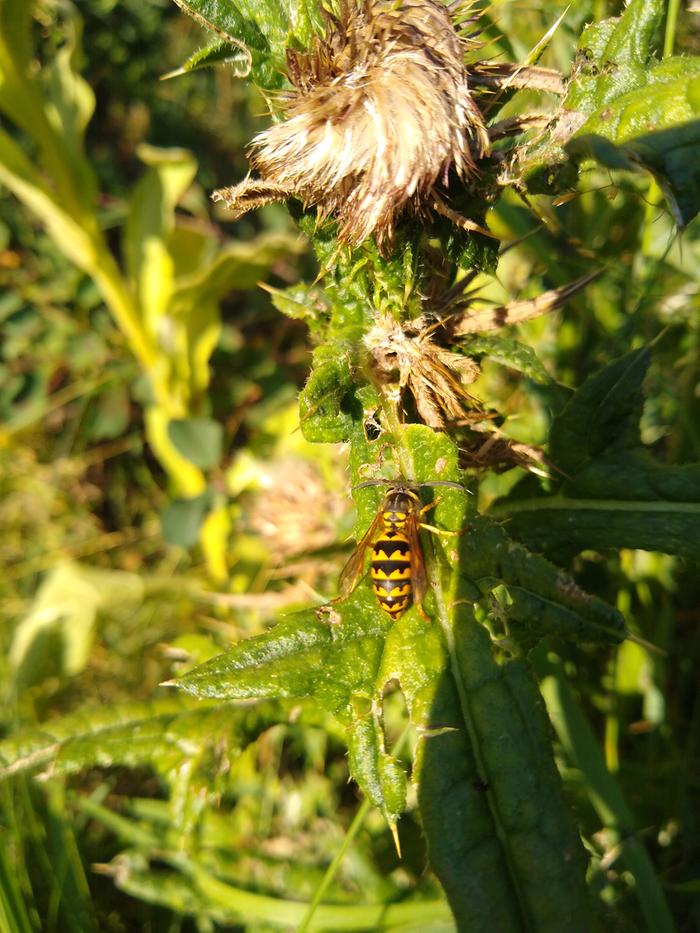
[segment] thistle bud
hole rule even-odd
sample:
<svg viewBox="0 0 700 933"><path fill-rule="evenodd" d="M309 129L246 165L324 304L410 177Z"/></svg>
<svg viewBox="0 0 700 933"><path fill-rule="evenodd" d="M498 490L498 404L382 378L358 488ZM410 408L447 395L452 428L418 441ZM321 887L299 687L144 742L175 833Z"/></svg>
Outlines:
<svg viewBox="0 0 700 933"><path fill-rule="evenodd" d="M391 243L396 216L409 205L415 211L432 207L434 185L446 182L451 167L463 178L476 173L475 159L488 153L489 141L481 114L469 91L464 61L469 42L458 35L447 7L437 0L365 0L359 7L343 4L339 18L329 17L325 36L316 39L308 51L287 53L288 74L293 90L283 105L283 121L256 136L250 147L250 165L260 176L214 193L214 198L225 202L238 216L257 206L292 196L317 209L320 220L330 216L337 221L340 241L356 246L373 234L381 248Z"/></svg>

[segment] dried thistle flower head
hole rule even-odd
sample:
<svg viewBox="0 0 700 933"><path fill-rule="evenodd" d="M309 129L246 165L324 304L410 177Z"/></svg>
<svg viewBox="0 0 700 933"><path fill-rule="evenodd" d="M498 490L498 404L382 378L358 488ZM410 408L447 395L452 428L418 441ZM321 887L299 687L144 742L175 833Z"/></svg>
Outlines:
<svg viewBox="0 0 700 933"><path fill-rule="evenodd" d="M284 121L259 134L252 142L251 165L261 178L249 178L236 186L215 192L214 198L226 202L238 216L256 206L293 196L318 208L320 219L331 215L338 219L340 240L355 246L374 233L380 247L391 242L396 216L410 203L416 210L441 204L432 188L440 181L445 182L452 166L462 178L476 172L474 158L488 153L489 139L481 114L470 93L463 60L469 41L458 36L447 8L438 0L361 0L361 6L342 4L339 18L329 17L328 33L305 52L287 52L288 70L294 89L284 107Z"/></svg>
<svg viewBox="0 0 700 933"><path fill-rule="evenodd" d="M255 498L249 513L248 526L266 541L274 558L281 563L293 556L317 550L336 542L338 522L347 507L346 499L328 490L318 465L301 458L289 456L276 461L261 472L263 490Z"/></svg>
<svg viewBox="0 0 700 933"><path fill-rule="evenodd" d="M444 429L446 422L465 418L467 406L478 407L478 403L466 391L465 386L474 382L481 371L474 360L446 349L435 342L433 328L416 331L411 324L402 326L390 317L382 317L365 336L364 342L372 357L374 370L380 379L390 379L398 372L399 393L407 389L413 396L418 413L427 425L438 430Z"/></svg>

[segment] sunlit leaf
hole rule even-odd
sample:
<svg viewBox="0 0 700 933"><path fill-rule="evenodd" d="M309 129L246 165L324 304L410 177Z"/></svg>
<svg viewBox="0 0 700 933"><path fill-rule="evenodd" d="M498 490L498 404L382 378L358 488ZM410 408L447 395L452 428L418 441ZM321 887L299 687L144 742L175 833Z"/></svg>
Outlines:
<svg viewBox="0 0 700 933"><path fill-rule="evenodd" d="M234 72L243 77L247 74L250 67L250 63L245 51L238 46L225 39L220 39L198 50L189 57L180 68L164 76L164 78L170 78L193 71L220 65L232 66Z"/></svg>
<svg viewBox="0 0 700 933"><path fill-rule="evenodd" d="M93 636L98 610L109 606L118 595L122 604L137 603L143 598L144 588L138 576L126 573L116 574L83 567L75 563L65 562L57 565L46 577L38 589L29 613L21 620L15 631L10 652L10 661L18 688L26 687L51 675L74 676L84 668L92 646Z"/></svg>
<svg viewBox="0 0 700 933"><path fill-rule="evenodd" d="M223 583L227 580L229 571L228 562L228 543L232 525L228 504L224 501L214 504L202 524L200 530L200 542L210 576L213 580Z"/></svg>
<svg viewBox="0 0 700 933"><path fill-rule="evenodd" d="M194 177L197 165L191 153L181 149L163 149L142 145L139 151L141 158L149 167L134 188L124 234L123 246L127 269L134 285L145 321L154 333L158 333L160 319L167 310L174 285L175 269L168 247L168 239L175 226L175 207Z"/></svg>
<svg viewBox="0 0 700 933"><path fill-rule="evenodd" d="M656 59L660 24L666 8L662 0L632 0L619 18L591 24L581 34L578 58L560 115L550 139L545 138L531 152L526 172L534 172L533 177L554 176L553 169L560 168L568 155L577 165L584 157L593 158L609 168L635 170L642 166L657 176L678 226L685 226L700 211L700 178L695 154L700 136L700 59L690 56Z"/></svg>
<svg viewBox="0 0 700 933"><path fill-rule="evenodd" d="M175 779L174 771L195 754L195 748L212 747L223 738L230 744L232 753L255 737L272 722L278 721L281 715L277 707L270 706L251 711L199 703L195 707L182 696L170 693L152 701L86 708L77 713L59 718L39 729L18 731L13 737L0 742L0 778L25 770L67 774L91 767L138 766L151 765L171 780Z"/></svg>
<svg viewBox="0 0 700 933"><path fill-rule="evenodd" d="M176 0L179 6L205 28L217 35L222 45L235 46L247 59L247 64L241 73L250 75L251 79L261 86L271 90L281 87L284 76L285 47L288 43L295 40L305 45L320 27L321 21L319 6L311 0L303 0L299 3L277 2L270 0L255 2L247 0L189 0ZM186 63L182 70L189 70Z"/></svg>

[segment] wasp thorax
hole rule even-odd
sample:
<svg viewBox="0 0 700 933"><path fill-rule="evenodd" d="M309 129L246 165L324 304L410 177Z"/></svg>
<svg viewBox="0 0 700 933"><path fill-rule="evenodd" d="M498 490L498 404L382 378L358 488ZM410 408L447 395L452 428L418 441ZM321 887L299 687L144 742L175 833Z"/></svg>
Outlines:
<svg viewBox="0 0 700 933"><path fill-rule="evenodd" d="M403 491L395 491L387 493L383 508L384 512L394 515L405 515L411 506L411 499L407 493Z"/></svg>
<svg viewBox="0 0 700 933"><path fill-rule="evenodd" d="M463 61L468 42L457 34L447 8L438 0L364 0L359 7L342 4L339 18L328 16L328 30L307 52L287 52L288 74L294 89L284 107L284 120L255 137L251 147L251 164L261 177L215 193L214 197L225 201L238 215L267 202L295 196L308 205L317 205L320 217L333 216L339 223L339 239L355 246L374 233L379 245L391 242L396 216L407 206L431 208L433 186L453 168L462 176L475 172L475 158L486 154L490 145L481 114L470 93Z"/></svg>

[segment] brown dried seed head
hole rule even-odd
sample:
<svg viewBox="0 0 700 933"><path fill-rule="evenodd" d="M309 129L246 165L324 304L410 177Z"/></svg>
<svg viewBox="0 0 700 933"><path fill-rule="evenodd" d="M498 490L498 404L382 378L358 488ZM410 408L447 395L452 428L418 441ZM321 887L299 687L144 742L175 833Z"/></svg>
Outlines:
<svg viewBox="0 0 700 933"><path fill-rule="evenodd" d="M381 379L389 379L397 373L400 394L407 390L412 395L419 415L427 425L437 430L443 429L447 422L464 418L469 408L478 407L478 402L466 392L465 386L474 382L480 371L474 360L446 349L435 343L431 331L414 332L411 324L404 328L390 317L380 318L363 340L372 357L375 371Z"/></svg>
<svg viewBox="0 0 700 933"><path fill-rule="evenodd" d="M318 207L320 217L336 216L341 240L356 246L373 233L381 245L391 241L396 216L410 201L416 209L429 202L434 184L445 180L452 165L462 177L476 171L471 146L478 157L488 152L489 142L481 113L470 95L463 61L467 44L456 32L446 7L437 0L365 0L360 8L346 7L338 20L331 19L328 33L306 53L288 52L289 75L295 89L285 107L285 119L253 139L251 164L261 177L215 193L214 197L224 201L238 214L258 204L291 196Z"/></svg>
<svg viewBox="0 0 700 933"><path fill-rule="evenodd" d="M253 500L247 518L248 527L262 537L270 549L273 559L281 562L295 555L320 549L334 542L337 537L337 524L346 506L346 500L328 489L320 470L315 464L301 458L289 456L273 462L260 472L261 490Z"/></svg>

